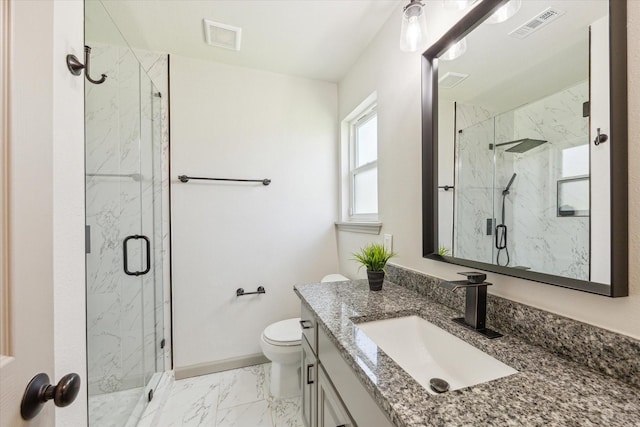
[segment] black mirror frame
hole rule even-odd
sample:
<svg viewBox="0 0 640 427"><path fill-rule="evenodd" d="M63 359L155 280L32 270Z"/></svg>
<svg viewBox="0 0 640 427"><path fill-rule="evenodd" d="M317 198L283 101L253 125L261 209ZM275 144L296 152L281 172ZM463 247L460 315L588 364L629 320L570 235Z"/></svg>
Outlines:
<svg viewBox="0 0 640 427"><path fill-rule="evenodd" d="M423 257L482 270L612 297L628 296L628 149L627 62L627 0L609 0L610 66L610 131L612 144L610 149L611 175L610 189L611 203L611 285L522 270L438 254L438 137L437 120L438 98L438 57L456 42L466 36L508 0L484 0L463 17L443 36L422 54L422 167Z"/></svg>

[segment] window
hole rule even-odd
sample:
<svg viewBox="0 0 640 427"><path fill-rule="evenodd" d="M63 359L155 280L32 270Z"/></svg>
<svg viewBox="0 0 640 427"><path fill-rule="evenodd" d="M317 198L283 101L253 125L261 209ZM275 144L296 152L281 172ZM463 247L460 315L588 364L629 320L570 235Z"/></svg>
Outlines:
<svg viewBox="0 0 640 427"><path fill-rule="evenodd" d="M374 104L364 113L349 123L350 130L349 135L349 196L350 200L349 211L349 219L376 219L378 211L377 158L377 114Z"/></svg>
<svg viewBox="0 0 640 427"><path fill-rule="evenodd" d="M561 172L562 178L557 180L557 217L589 216L590 206L590 188L589 175L590 163L589 165L590 148L589 144L586 144L562 149L562 161Z"/></svg>
<svg viewBox="0 0 640 427"><path fill-rule="evenodd" d="M340 182L340 219L335 223L339 231L374 234L379 234L382 226L378 219L378 137L377 96L375 91L341 121L340 152Z"/></svg>

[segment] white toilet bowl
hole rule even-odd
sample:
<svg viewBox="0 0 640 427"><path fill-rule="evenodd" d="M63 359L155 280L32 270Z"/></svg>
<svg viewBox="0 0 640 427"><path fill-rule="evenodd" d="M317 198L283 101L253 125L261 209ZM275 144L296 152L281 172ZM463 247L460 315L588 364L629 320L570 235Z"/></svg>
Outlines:
<svg viewBox="0 0 640 427"><path fill-rule="evenodd" d="M301 349L301 335L300 318L292 318L271 324L265 328L261 336L260 345L265 356L272 362L271 367L271 373L270 390L272 395L277 398L292 397L299 395L300 391Z"/></svg>
<svg viewBox="0 0 640 427"><path fill-rule="evenodd" d="M301 356L301 341L302 335L300 323L301 318L292 318L271 324L265 328L261 336L260 345L264 354L271 362L271 372L270 391L273 396L279 398L299 396L300 392ZM340 274L330 274L322 278L321 283L350 280Z"/></svg>

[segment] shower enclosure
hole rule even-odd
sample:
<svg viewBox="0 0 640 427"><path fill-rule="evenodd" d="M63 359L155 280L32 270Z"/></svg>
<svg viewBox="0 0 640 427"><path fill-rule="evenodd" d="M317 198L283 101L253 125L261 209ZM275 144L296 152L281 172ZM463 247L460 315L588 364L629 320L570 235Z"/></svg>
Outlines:
<svg viewBox="0 0 640 427"><path fill-rule="evenodd" d="M135 425L153 393L161 374L165 369L165 249L163 245L165 233L163 178L164 174L163 148L166 124L161 92L154 84L139 60L140 55L129 47L113 23L101 2L85 2L85 43L91 47L91 73L108 75L103 84L85 83L86 231L87 348L89 407L89 426L124 426Z"/></svg>
<svg viewBox="0 0 640 427"><path fill-rule="evenodd" d="M589 213L589 122L588 111L589 89L587 80L566 89L512 110L496 114L476 106L456 105L456 152L454 212L453 253L456 257L488 263L531 270L589 281L590 226Z"/></svg>

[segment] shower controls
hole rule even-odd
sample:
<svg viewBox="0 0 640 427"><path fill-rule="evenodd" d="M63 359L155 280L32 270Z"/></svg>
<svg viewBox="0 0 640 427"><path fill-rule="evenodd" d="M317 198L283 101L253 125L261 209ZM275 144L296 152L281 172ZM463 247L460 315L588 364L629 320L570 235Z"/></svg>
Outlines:
<svg viewBox="0 0 640 427"><path fill-rule="evenodd" d="M495 227L495 218L487 218L486 221L486 235L489 236L493 235L493 231Z"/></svg>

